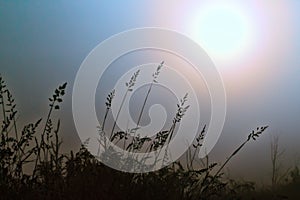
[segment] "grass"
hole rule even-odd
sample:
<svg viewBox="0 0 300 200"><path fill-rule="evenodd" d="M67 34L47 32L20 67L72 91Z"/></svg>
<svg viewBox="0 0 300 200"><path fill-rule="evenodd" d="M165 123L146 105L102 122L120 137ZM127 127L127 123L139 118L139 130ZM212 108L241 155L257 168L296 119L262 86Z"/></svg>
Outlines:
<svg viewBox="0 0 300 200"><path fill-rule="evenodd" d="M185 155L185 161L180 160L170 164L158 171L140 174L128 173L117 171L104 165L88 152L86 144L82 144L78 152L72 151L68 154L63 154L60 150L62 143L59 136L60 120L51 118L53 113L59 110L67 87L66 83L59 86L49 100L49 109L44 121L42 118L21 128L18 125L18 114L13 96L0 75L0 104L2 112L2 118L0 138L0 199L120 199L190 199L284 199L287 193L291 194L299 188L300 182L300 176L298 166L291 170L286 183L278 188L278 194L270 189L256 190L253 182L239 182L225 178L222 171L227 164L249 142L255 140L266 130L267 126L259 127L251 132L242 144L238 146L222 165L209 161L208 157L199 161L196 156L206 132L205 125ZM154 84L158 82L160 70L163 66L163 61L153 74L153 80L146 93L138 118L137 126L124 130L118 130L116 124L123 105L120 106L117 117L111 128L107 127L106 122L111 112L111 108L115 94L115 90L108 94L106 104L106 110L104 114L102 123L98 128L100 137L106 136L112 142L131 152L146 152L146 155L157 150L158 154L163 153L162 165L168 163L170 159L168 152L161 152L162 147L171 141L176 127L181 121L189 108L187 93L177 105L177 111L169 128L161 131L151 138L141 138L136 132L143 117L144 109ZM123 98L124 102L128 92L132 92L140 71L136 71L125 86L126 92ZM104 159L111 159L111 156L118 156L106 146L105 140L103 144L99 144L99 153L103 146L105 150L100 156ZM140 163L129 163L133 160L117 160L118 164L127 167L138 167L146 162L147 156L145 156ZM32 165L32 171L25 174L24 169L26 165ZM201 163L201 167L195 165L195 160ZM109 129L110 135L104 131Z"/></svg>

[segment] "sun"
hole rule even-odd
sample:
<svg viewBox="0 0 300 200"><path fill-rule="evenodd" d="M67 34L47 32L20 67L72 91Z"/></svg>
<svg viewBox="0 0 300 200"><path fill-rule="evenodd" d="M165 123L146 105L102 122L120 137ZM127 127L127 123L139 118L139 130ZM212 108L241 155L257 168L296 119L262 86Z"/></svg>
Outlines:
<svg viewBox="0 0 300 200"><path fill-rule="evenodd" d="M238 55L249 48L250 48L252 38L251 29L251 24L249 20L245 14L238 7L227 4L219 4L217 5L211 5L206 7L199 11L199 13L196 17L192 25L193 33L193 38L210 54L214 57L221 58L230 58Z"/></svg>

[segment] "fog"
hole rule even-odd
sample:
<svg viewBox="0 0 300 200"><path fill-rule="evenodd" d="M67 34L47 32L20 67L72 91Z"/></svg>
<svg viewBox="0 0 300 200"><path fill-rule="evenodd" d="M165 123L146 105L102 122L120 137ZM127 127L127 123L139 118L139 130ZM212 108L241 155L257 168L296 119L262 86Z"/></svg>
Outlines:
<svg viewBox="0 0 300 200"><path fill-rule="evenodd" d="M72 89L76 74L82 62L92 49L110 36L131 28L155 26L169 28L191 36L190 29L186 26L192 20L190 12L195 12L195 7L201 8L201 3L192 2L186 3L162 3L155 1L144 3L133 1L120 3L115 1L104 3L100 1L77 2L71 1L48 2L28 1L0 1L0 71L16 99L20 125L34 121L41 117L46 118L48 99L56 87L63 82L68 82L67 94L61 110L55 115L60 117L62 122L61 132L65 150L78 149L80 142L74 125L72 113ZM282 24L288 31L275 26L275 21L281 18L272 14L265 22L263 29L277 31L274 35L262 35L263 44L259 40L253 41L254 47L244 55L233 56L229 59L219 58L211 52L207 52L218 68L223 80L227 98L227 113L223 132L217 144L209 156L220 163L233 152L236 147L245 140L250 132L258 126L269 125L269 129L255 142L249 143L232 161L227 167L231 176L252 180L267 181L271 172L270 151L270 140L273 135L279 135L280 147L285 150L284 162L287 167L296 164L299 159L300 150L299 146L300 136L300 62L299 58L300 44L299 1L285 1L287 10L281 11L289 13L288 24ZM261 11L272 12L272 2L261 4L257 1L254 7ZM104 88L108 82L99 87L99 107L110 87ZM205 117L200 126L210 122ZM253 29L255 33L260 34L260 30ZM117 71L109 73L116 74L121 73Z"/></svg>

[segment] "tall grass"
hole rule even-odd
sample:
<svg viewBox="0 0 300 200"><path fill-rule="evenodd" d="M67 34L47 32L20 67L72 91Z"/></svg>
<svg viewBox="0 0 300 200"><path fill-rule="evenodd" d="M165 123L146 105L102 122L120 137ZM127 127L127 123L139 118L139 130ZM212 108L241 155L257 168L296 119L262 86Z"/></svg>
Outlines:
<svg viewBox="0 0 300 200"><path fill-rule="evenodd" d="M233 180L226 180L223 176L222 170L233 157L251 140L255 140L266 130L267 126L260 127L250 133L246 140L227 158L221 166L214 162L210 162L208 157L199 161L196 155L201 147L206 131L205 125L185 155L186 162L178 161L165 167L158 171L141 174L124 173L105 166L89 153L84 143L76 154L72 151L68 154L63 154L60 150L62 143L59 135L60 121L52 118L53 112L59 110L65 94L67 83L63 84L54 90L54 94L49 99L49 109L44 121L42 118L26 125L21 130L18 125L18 114L13 96L7 87L2 77L0 75L0 102L2 113L2 117L0 141L0 199L145 199L238 199L254 191L253 183L239 183ZM177 111L169 128L161 131L151 138L143 138L134 134L141 122L145 106L153 88L151 84L147 91L137 119L137 127L130 127L126 130L118 130L117 123L118 115L111 128L107 127L106 122L111 112L114 96L117 95L113 89L107 96L106 108L101 126L98 127L101 137L106 136L112 142L131 152L148 152L157 151L164 154L164 162L168 162L168 152L160 152L163 146L168 145L172 139L176 126L180 123L188 109L188 95L184 96L177 106ZM125 87L126 93L123 98L123 102L138 79L140 71L136 71ZM296 166L291 175L291 183L299 183L299 170ZM132 167L138 167L145 164L145 160L141 163L130 165L128 160L119 159L117 164L122 165L126 164ZM159 81L158 77L163 61L153 75L153 85ZM32 165L32 172L25 173L23 168L27 165ZM107 153L108 158L112 155L109 148L105 148L104 154ZM202 167L196 166L195 161L202 163ZM104 130L110 130L108 135ZM123 105L121 105L118 114L121 110Z"/></svg>

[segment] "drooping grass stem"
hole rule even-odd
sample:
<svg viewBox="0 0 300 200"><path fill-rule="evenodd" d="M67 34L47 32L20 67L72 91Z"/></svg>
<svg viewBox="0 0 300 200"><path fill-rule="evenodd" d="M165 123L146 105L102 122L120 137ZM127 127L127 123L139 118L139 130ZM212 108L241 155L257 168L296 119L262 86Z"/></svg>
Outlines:
<svg viewBox="0 0 300 200"><path fill-rule="evenodd" d="M223 169L228 163L243 147L252 139L252 140L256 140L268 127L269 126L265 126L261 127L258 127L255 132L254 129L248 136L246 140L228 157L218 170L212 177L210 181L210 184L208 184L203 188L202 193L206 191L209 187L212 183L213 184L216 179L218 179L218 177Z"/></svg>
<svg viewBox="0 0 300 200"><path fill-rule="evenodd" d="M255 133L253 130L252 132L242 144L230 155L219 169L214 176L214 178L218 176L222 170L232 158L233 157L250 141L250 139L256 140L257 137L259 137L259 135L263 133L268 127L269 126L263 126L265 127L257 128L257 132Z"/></svg>

